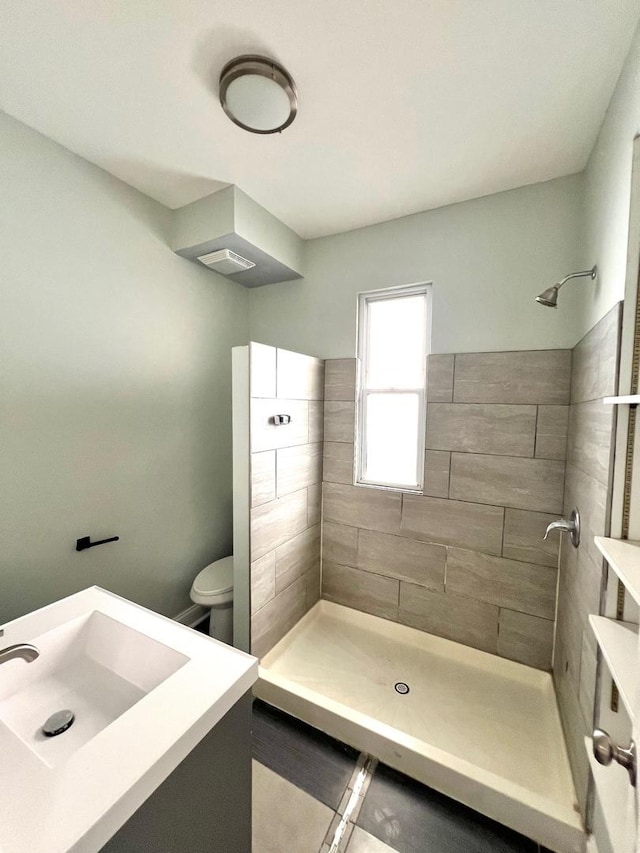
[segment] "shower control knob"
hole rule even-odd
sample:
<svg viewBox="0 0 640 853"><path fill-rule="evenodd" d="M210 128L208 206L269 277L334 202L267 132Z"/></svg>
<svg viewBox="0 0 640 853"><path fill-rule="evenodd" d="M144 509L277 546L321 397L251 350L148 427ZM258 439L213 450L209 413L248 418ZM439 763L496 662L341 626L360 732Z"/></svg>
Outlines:
<svg viewBox="0 0 640 853"><path fill-rule="evenodd" d="M619 747L605 730L595 729L593 733L593 752L596 759L601 765L608 766L614 760L622 766L628 771L631 784L635 786L636 782L636 770L637 764L635 743L632 740L629 747Z"/></svg>

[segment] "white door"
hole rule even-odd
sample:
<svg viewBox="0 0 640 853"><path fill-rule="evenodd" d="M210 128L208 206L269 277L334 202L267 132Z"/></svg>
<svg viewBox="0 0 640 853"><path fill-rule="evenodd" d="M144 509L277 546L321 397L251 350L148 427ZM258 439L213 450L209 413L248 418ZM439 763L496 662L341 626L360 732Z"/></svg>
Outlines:
<svg viewBox="0 0 640 853"><path fill-rule="evenodd" d="M594 731L593 745L587 744L594 754L590 757L595 786L595 794L592 818L593 837L597 846L598 853L640 853L640 837L638 784L634 787L629 769L637 764L631 755L631 744L640 744L640 691L636 691L635 701L632 706L633 722L621 701L617 711L611 711L611 680L607 665L603 660L600 678L601 689L599 721L600 728ZM640 656L640 643L636 640L636 654ZM597 763L595 752L603 763Z"/></svg>

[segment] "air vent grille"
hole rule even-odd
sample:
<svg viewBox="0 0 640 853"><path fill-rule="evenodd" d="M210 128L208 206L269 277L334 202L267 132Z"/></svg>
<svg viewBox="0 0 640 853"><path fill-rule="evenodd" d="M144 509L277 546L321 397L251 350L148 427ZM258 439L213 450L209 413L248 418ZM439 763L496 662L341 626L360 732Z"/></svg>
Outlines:
<svg viewBox="0 0 640 853"><path fill-rule="evenodd" d="M228 249L222 249L198 257L199 261L209 268L224 275L228 275L238 273L256 267L255 263L247 259Z"/></svg>

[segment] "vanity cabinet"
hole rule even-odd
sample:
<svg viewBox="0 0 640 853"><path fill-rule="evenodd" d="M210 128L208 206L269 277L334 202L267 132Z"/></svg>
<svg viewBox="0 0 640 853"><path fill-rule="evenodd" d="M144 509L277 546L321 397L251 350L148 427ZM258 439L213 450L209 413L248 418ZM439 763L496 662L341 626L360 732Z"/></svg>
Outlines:
<svg viewBox="0 0 640 853"><path fill-rule="evenodd" d="M251 853L251 691L239 700L161 784L102 849L103 853L212 853Z"/></svg>

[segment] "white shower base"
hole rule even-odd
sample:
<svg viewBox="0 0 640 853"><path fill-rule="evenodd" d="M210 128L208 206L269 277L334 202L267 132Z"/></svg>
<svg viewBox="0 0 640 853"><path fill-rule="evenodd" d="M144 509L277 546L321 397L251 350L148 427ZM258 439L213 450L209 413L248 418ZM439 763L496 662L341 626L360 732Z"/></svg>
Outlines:
<svg viewBox="0 0 640 853"><path fill-rule="evenodd" d="M584 850L585 842L551 678L549 674L426 633L322 600L262 659L255 695L395 768L556 851L575 853ZM403 696L394 690L396 682L407 682L411 691Z"/></svg>

